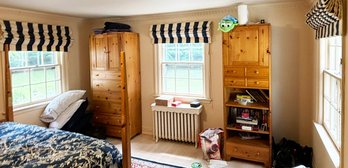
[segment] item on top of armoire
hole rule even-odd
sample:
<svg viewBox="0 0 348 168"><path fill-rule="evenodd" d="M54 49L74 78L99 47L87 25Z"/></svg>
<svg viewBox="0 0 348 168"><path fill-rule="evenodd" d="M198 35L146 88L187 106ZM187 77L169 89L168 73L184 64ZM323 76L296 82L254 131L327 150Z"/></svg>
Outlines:
<svg viewBox="0 0 348 168"><path fill-rule="evenodd" d="M130 26L126 24L114 22L105 22L104 25L105 25L104 28L105 30L103 31L108 32L130 32L131 30L131 26Z"/></svg>
<svg viewBox="0 0 348 168"><path fill-rule="evenodd" d="M218 31L219 30L223 32L228 32L232 30L237 24L238 26L238 20L232 16L228 15L224 17L219 23Z"/></svg>

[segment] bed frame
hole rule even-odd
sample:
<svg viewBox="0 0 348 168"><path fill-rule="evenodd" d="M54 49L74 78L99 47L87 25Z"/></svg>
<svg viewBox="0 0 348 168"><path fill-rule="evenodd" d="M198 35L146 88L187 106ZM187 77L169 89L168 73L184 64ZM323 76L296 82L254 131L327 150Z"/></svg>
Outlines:
<svg viewBox="0 0 348 168"><path fill-rule="evenodd" d="M127 76L126 65L125 52L120 52L121 78L121 115L124 116L125 121L123 125L121 126L122 128L121 135L122 133L122 155L123 159L122 162L123 168L127 168L131 166L131 156L130 133L130 129L128 101L127 82ZM9 58L8 53L9 49L9 45L4 45L5 57L5 79L6 77L5 84L6 95L5 102L6 104L5 121L14 121L13 111L12 98L11 77L10 73Z"/></svg>

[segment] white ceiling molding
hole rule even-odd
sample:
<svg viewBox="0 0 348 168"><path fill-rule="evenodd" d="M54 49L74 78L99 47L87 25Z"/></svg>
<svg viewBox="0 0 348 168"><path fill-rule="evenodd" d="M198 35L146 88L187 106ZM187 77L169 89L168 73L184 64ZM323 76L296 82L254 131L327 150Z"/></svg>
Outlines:
<svg viewBox="0 0 348 168"><path fill-rule="evenodd" d="M146 15L190 11L225 7L235 5L242 3L247 4L255 4L274 3L285 2L304 1L302 0L221 0L217 1L211 0L160 0L102 0L30 0L30 3L23 3L23 1L5 0L0 0L0 7L5 7L19 9L64 15L85 18L100 18L122 16L127 16ZM305 0L308 1L315 1L313 0Z"/></svg>

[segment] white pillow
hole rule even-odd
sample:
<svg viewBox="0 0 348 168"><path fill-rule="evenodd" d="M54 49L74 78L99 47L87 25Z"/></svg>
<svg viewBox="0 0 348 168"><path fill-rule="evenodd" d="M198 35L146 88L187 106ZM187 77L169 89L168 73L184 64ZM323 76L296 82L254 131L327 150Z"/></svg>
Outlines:
<svg viewBox="0 0 348 168"><path fill-rule="evenodd" d="M78 100L82 98L86 91L84 90L72 90L65 92L54 98L46 107L43 113L41 114L40 119L42 121L48 123L55 121L58 116L64 111L65 111L67 107Z"/></svg>
<svg viewBox="0 0 348 168"><path fill-rule="evenodd" d="M55 121L50 123L49 128L53 128L60 129L66 124L77 110L85 100L81 99L73 103L63 112L59 115Z"/></svg>

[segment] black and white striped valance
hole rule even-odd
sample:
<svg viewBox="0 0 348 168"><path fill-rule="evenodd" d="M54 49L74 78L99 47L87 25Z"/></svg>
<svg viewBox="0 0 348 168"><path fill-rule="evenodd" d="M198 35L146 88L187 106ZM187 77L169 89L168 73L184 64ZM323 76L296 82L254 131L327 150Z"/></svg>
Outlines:
<svg viewBox="0 0 348 168"><path fill-rule="evenodd" d="M176 23L164 24L152 25L150 29L150 33L154 44L161 43L210 43L211 41L210 30L210 21L202 21L200 22L192 22Z"/></svg>
<svg viewBox="0 0 348 168"><path fill-rule="evenodd" d="M71 37L71 32L68 26L50 25L33 23L13 21L6 20L2 20L0 23L1 28L0 31L0 41L1 45L9 44L10 50L21 51L61 51L68 52L68 50L72 40ZM0 46L0 50L4 49Z"/></svg>
<svg viewBox="0 0 348 168"><path fill-rule="evenodd" d="M307 18L306 23L315 30L316 30L316 39L335 36L342 35L342 19L343 11L342 0L319 0L316 4L307 14Z"/></svg>

